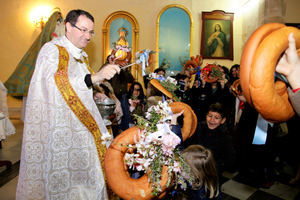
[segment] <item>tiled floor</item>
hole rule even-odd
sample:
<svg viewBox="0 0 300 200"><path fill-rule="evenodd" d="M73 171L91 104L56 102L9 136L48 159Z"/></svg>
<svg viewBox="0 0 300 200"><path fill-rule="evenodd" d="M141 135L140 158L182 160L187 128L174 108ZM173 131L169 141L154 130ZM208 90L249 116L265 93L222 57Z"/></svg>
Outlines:
<svg viewBox="0 0 300 200"><path fill-rule="evenodd" d="M224 173L221 181L222 185L221 190L223 194L223 199L228 200L234 200L238 199L245 200L300 200L300 184L292 186L288 184L289 177L281 177L268 189L264 189L255 187L242 178L240 177L238 173ZM12 121L16 128L16 134L9 136L2 144L2 149L0 149L0 160L8 160L12 161L13 165L8 171L5 167L0 168L0 200L11 200L15 199L15 194L17 183L17 179L18 173L22 139L23 123L18 117L20 113L16 113L11 115ZM17 110L13 110L14 113Z"/></svg>

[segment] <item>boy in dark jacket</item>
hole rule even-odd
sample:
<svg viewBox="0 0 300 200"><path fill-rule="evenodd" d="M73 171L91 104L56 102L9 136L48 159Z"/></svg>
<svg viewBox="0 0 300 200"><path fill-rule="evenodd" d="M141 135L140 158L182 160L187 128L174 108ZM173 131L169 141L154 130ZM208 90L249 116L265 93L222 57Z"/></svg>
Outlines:
<svg viewBox="0 0 300 200"><path fill-rule="evenodd" d="M202 123L198 124L198 128L192 138L188 139L185 143L185 147L192 144L199 144L211 150L215 159L217 168L219 175L226 170L232 171L235 163L235 152L232 145L232 137L226 132L227 128L223 125L226 120L225 113L221 104L219 103L214 104L210 105L206 117L206 121Z"/></svg>

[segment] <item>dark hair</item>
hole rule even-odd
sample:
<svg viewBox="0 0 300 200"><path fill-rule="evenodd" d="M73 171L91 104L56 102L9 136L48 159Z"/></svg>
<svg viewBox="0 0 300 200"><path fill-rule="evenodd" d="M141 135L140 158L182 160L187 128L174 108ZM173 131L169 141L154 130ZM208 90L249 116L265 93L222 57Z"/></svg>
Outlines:
<svg viewBox="0 0 300 200"><path fill-rule="evenodd" d="M154 70L154 73L159 73L157 72L163 71L165 74L165 69L161 68L158 68Z"/></svg>
<svg viewBox="0 0 300 200"><path fill-rule="evenodd" d="M233 69L239 69L240 67L240 65L238 64L233 65L230 69L230 75L232 73Z"/></svg>
<svg viewBox="0 0 300 200"><path fill-rule="evenodd" d="M185 74L178 73L175 77L176 81L179 82L181 80L183 80L190 77Z"/></svg>
<svg viewBox="0 0 300 200"><path fill-rule="evenodd" d="M109 93L110 95L110 90L109 89L106 85L102 84L100 84L100 87L102 87L106 96L109 97L110 96Z"/></svg>
<svg viewBox="0 0 300 200"><path fill-rule="evenodd" d="M76 10L71 10L67 15L65 21L65 23L69 22L70 24L75 25L79 16L81 15L85 15L88 18L93 22L94 22L94 18L91 14L86 11L78 9Z"/></svg>
<svg viewBox="0 0 300 200"><path fill-rule="evenodd" d="M220 114L222 118L226 117L225 112L225 111L222 104L218 102L215 103L210 105L207 113L211 111L212 112L216 112Z"/></svg>
<svg viewBox="0 0 300 200"><path fill-rule="evenodd" d="M221 66L222 70L223 69L225 76L226 79L230 81L230 77L231 79L230 75L229 70L226 66Z"/></svg>
<svg viewBox="0 0 300 200"><path fill-rule="evenodd" d="M129 91L128 92L128 98L131 98L132 94L133 94L134 86L137 85L140 87L140 96L139 94L138 99L142 99L143 100L145 96L143 90L142 85L138 82L133 82L131 86L130 87Z"/></svg>
<svg viewBox="0 0 300 200"><path fill-rule="evenodd" d="M225 66L221 66L221 67L223 70L225 74L229 75L229 69Z"/></svg>

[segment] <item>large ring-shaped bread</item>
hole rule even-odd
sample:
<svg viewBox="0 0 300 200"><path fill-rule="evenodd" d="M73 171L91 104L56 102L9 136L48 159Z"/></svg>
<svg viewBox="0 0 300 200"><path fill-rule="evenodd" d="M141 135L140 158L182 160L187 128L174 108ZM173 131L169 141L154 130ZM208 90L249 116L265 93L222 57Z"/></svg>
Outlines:
<svg viewBox="0 0 300 200"><path fill-rule="evenodd" d="M197 118L194 112L190 106L184 103L180 102L172 102L170 105L173 113L177 113L183 111L181 110L185 110L183 114L184 118L184 121L183 126L181 130L183 138L184 141L193 135L197 127ZM188 112L185 111L187 110Z"/></svg>
<svg viewBox="0 0 300 200"><path fill-rule="evenodd" d="M129 175L127 168L124 162L124 154L128 151L127 144L134 144L134 138L138 138L138 134L140 130L137 126L130 128L123 132L115 138L106 153L105 162L105 173L107 181L111 189L120 197L127 200L135 199L142 200L148 200L154 197L151 193L152 190L151 185L148 181L147 173L141 177L137 179L132 179ZM184 108L184 124L182 130L183 141L184 140L194 133L191 132L195 129L193 128L187 127L187 122L192 127L193 123L197 123L197 119L191 119L196 115L191 114L192 110L189 106L183 103L178 102L174 102L170 105L173 113L181 112ZM158 197L162 197L167 188L166 189L166 185L168 178L167 168L165 165L163 168L161 181L160 183L162 187L162 194ZM186 129L190 131L185 131L184 128L188 128Z"/></svg>
<svg viewBox="0 0 300 200"><path fill-rule="evenodd" d="M188 60L185 64L183 68L185 70L187 70L191 72L191 76L192 75L196 73L196 69L198 66L195 60Z"/></svg>
<svg viewBox="0 0 300 200"><path fill-rule="evenodd" d="M257 49L254 56L252 65L250 73L250 86L249 84L251 98L256 109L266 120L276 122L280 122L285 121L289 119L294 115L294 111L288 99L288 95L286 92L280 96L276 91L274 80L275 67L282 54L288 47L288 38L289 34L293 32L296 42L296 47L299 48L300 44L300 30L296 28L292 27L284 27L269 34L261 43Z"/></svg>
<svg viewBox="0 0 300 200"><path fill-rule="evenodd" d="M151 79L150 82L153 86L165 95L171 99L175 98L174 97L171 92L170 92L164 87L163 87L157 79Z"/></svg>
<svg viewBox="0 0 300 200"><path fill-rule="evenodd" d="M285 26L284 24L276 23L268 23L270 24L265 24L261 26L257 29L252 34L245 45L241 58L240 67L240 84L244 95L247 101L250 105L252 105L252 101L250 97L249 80L251 67L254 55L257 48L264 38L272 32L281 28Z"/></svg>

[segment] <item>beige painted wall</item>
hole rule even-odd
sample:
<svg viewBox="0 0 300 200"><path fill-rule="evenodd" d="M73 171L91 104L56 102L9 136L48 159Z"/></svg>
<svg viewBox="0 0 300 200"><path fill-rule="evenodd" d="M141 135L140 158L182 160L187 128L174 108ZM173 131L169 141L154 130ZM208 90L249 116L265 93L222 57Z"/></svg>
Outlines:
<svg viewBox="0 0 300 200"><path fill-rule="evenodd" d="M300 12L299 14L300 8L300 1L298 0L286 0L287 4L286 13L286 17L285 22L290 23L300 23Z"/></svg>
<svg viewBox="0 0 300 200"><path fill-rule="evenodd" d="M234 39L234 61L224 60L215 60L219 63L228 67L236 63L239 63L242 51L241 22L241 17L242 13L238 13L237 6L241 0L226 0L222 1L214 0L208 0L204 1L196 0L127 0L84 0L86 1L77 0L1 0L0 3L2 10L0 14L0 21L1 27L0 32L1 44L0 53L1 67L0 80L3 82L7 80L23 56L40 32L40 29L33 27L29 20L30 11L36 6L45 4L60 8L64 17L69 10L79 8L89 11L95 18L95 29L96 35L86 49L90 59L91 65L94 69L98 69L102 62L102 25L107 16L116 11L122 10L131 13L137 20L139 24L140 30L139 48L142 49L148 48L155 49L156 33L156 23L159 12L166 6L170 4L180 4L187 8L192 14L194 25L193 29L192 54L195 55L200 53L201 23L201 11L211 11L217 9L235 13L234 20L234 31L233 35ZM296 22L299 17L296 13L300 10L298 0L287 0L288 4L287 8L288 12L288 22ZM213 62L212 60L205 60L204 63Z"/></svg>

